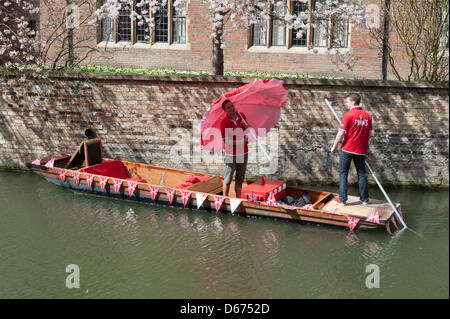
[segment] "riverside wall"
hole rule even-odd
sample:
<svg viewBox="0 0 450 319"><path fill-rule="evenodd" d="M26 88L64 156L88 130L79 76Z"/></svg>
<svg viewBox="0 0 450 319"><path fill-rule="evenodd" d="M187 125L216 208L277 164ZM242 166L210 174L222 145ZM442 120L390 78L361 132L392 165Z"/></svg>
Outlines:
<svg viewBox="0 0 450 319"><path fill-rule="evenodd" d="M226 77L181 77L116 74L84 74L67 73L50 76L46 79L29 79L22 83L14 75L0 81L0 167L24 167L26 161L64 151L72 153L84 138L84 130L91 127L102 140L104 157L157 165L214 174L223 174L224 165L220 158L213 160L209 154L199 152L197 126L208 107L223 93L247 83L253 79ZM288 100L282 112L281 118L267 142L269 153L274 159L270 165L255 161L262 154L252 147L247 177L253 179L265 173L268 177L300 182L338 182L339 157L329 152L338 128L336 119L325 103L323 98L328 98L340 118L345 113L344 98L349 92L359 92L362 96L362 105L373 116L373 131L367 159L380 182L392 184L408 184L449 186L449 101L448 84L403 83L395 81L331 80L306 79L302 80L285 80L285 87L289 89ZM356 175L352 167L349 182L356 182Z"/></svg>

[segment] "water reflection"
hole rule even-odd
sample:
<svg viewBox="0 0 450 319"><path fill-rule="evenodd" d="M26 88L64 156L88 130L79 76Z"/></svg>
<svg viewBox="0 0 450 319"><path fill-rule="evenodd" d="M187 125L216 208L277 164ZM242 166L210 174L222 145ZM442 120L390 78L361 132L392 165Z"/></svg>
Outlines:
<svg viewBox="0 0 450 319"><path fill-rule="evenodd" d="M351 231L346 235L345 246L350 247L356 245L359 241L359 240L356 234L352 231Z"/></svg>
<svg viewBox="0 0 450 319"><path fill-rule="evenodd" d="M389 236L384 229L350 232L346 229L339 229L220 214L194 209L190 210L147 205L73 194L49 183L32 174L7 174L0 172L0 176L14 185L0 184L0 208L2 222L0 226L0 249L2 253L0 297L75 298L85 297L84 291L88 290L87 298L318 298L415 298L448 296L448 192L400 190L389 191L393 201L401 201L406 224L424 235L423 239L407 230ZM75 261L82 267L84 284L78 295L64 288L64 266ZM382 273L381 288L369 290L365 286L365 268L369 263L378 265Z"/></svg>

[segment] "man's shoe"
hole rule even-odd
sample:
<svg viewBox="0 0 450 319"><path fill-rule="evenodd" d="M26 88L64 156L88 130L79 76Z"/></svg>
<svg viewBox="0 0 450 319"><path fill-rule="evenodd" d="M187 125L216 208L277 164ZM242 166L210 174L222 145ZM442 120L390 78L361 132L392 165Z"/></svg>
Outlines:
<svg viewBox="0 0 450 319"><path fill-rule="evenodd" d="M335 198L334 200L336 204L341 205L339 206L344 206L347 204L345 202L341 202L339 198Z"/></svg>
<svg viewBox="0 0 450 319"><path fill-rule="evenodd" d="M360 197L359 200L363 205L368 205L369 203L369 201L365 202L367 201L363 201Z"/></svg>

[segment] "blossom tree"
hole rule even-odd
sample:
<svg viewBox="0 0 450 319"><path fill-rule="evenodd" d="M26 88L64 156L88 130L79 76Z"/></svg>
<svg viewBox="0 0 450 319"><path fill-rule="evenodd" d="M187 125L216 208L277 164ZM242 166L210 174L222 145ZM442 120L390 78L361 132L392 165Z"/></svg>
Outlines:
<svg viewBox="0 0 450 319"><path fill-rule="evenodd" d="M39 32L35 31L25 17L36 16L39 11L39 7L35 6L32 1L22 0L8 0L0 2L0 64L7 68L14 67L19 68L19 71L23 71L26 65L34 65L38 63L37 51L39 50ZM6 70L2 68L0 72L4 73ZM40 71L37 67L35 71Z"/></svg>
<svg viewBox="0 0 450 319"><path fill-rule="evenodd" d="M0 67L0 72L3 77L15 70L21 74L20 80L24 80L26 75L46 77L50 71L56 70L62 67L75 67L91 60L95 57L109 58L101 49L90 45L95 38L95 26L88 24L92 19L93 12L97 9L91 0L7 0L0 2ZM29 22L30 17L34 20L39 19L39 31L35 30ZM40 2L42 10L36 5ZM74 29L83 31L74 33ZM31 72L22 72L26 70Z"/></svg>
<svg viewBox="0 0 450 319"><path fill-rule="evenodd" d="M223 75L224 70L223 51L225 47L226 37L232 30L246 30L256 24L264 26L273 15L269 7L275 6L286 7L286 1L278 0L203 0L209 3L208 17L211 23L212 56L212 66L214 75ZM297 14L286 13L284 17L287 27L297 31L297 37L301 37L310 26L315 26L313 21L320 20L347 20L355 26L363 26L366 20L365 6L362 0L317 0L315 8L309 8L304 12ZM138 20L137 24L146 22L151 28L155 26L154 14L167 4L167 0L137 0L136 8L147 8L138 12L133 9L133 0L106 0L102 6L93 14L97 21L107 17L115 17L119 14L119 10L125 5L130 11L131 20ZM337 48L333 48L335 61L342 63L351 68L355 59L349 52L341 53ZM175 10L185 9L186 0L175 0L174 5ZM325 27L323 37L331 37ZM307 4L309 0L298 0ZM152 11L153 15L147 15L148 11ZM312 52L317 53L311 45Z"/></svg>

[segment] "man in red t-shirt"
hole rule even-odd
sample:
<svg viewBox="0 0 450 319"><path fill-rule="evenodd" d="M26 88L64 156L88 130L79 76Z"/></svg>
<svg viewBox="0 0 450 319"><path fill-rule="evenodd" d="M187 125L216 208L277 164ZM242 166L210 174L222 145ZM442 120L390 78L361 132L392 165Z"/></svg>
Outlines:
<svg viewBox="0 0 450 319"><path fill-rule="evenodd" d="M331 153L334 153L338 145L342 142L339 165L340 176L339 181L339 197L334 200L340 205L345 205L347 200L348 180L348 173L352 159L357 169L360 200L363 204L368 204L369 200L367 178L365 166L365 157L367 153L370 136L372 128L372 119L369 113L363 110L360 105L360 95L356 93L352 93L345 98L345 103L349 111L345 113L342 119L337 136L331 149Z"/></svg>
<svg viewBox="0 0 450 319"><path fill-rule="evenodd" d="M222 137L224 141L225 158L226 170L224 178L223 191L223 196L229 196L230 185L234 174L236 171L235 186L236 197L241 199L241 192L247 166L248 156L248 138L244 132L249 126L246 124L247 120L244 114L236 112L234 105L230 100L225 100L222 104L222 108L226 114L220 126Z"/></svg>

